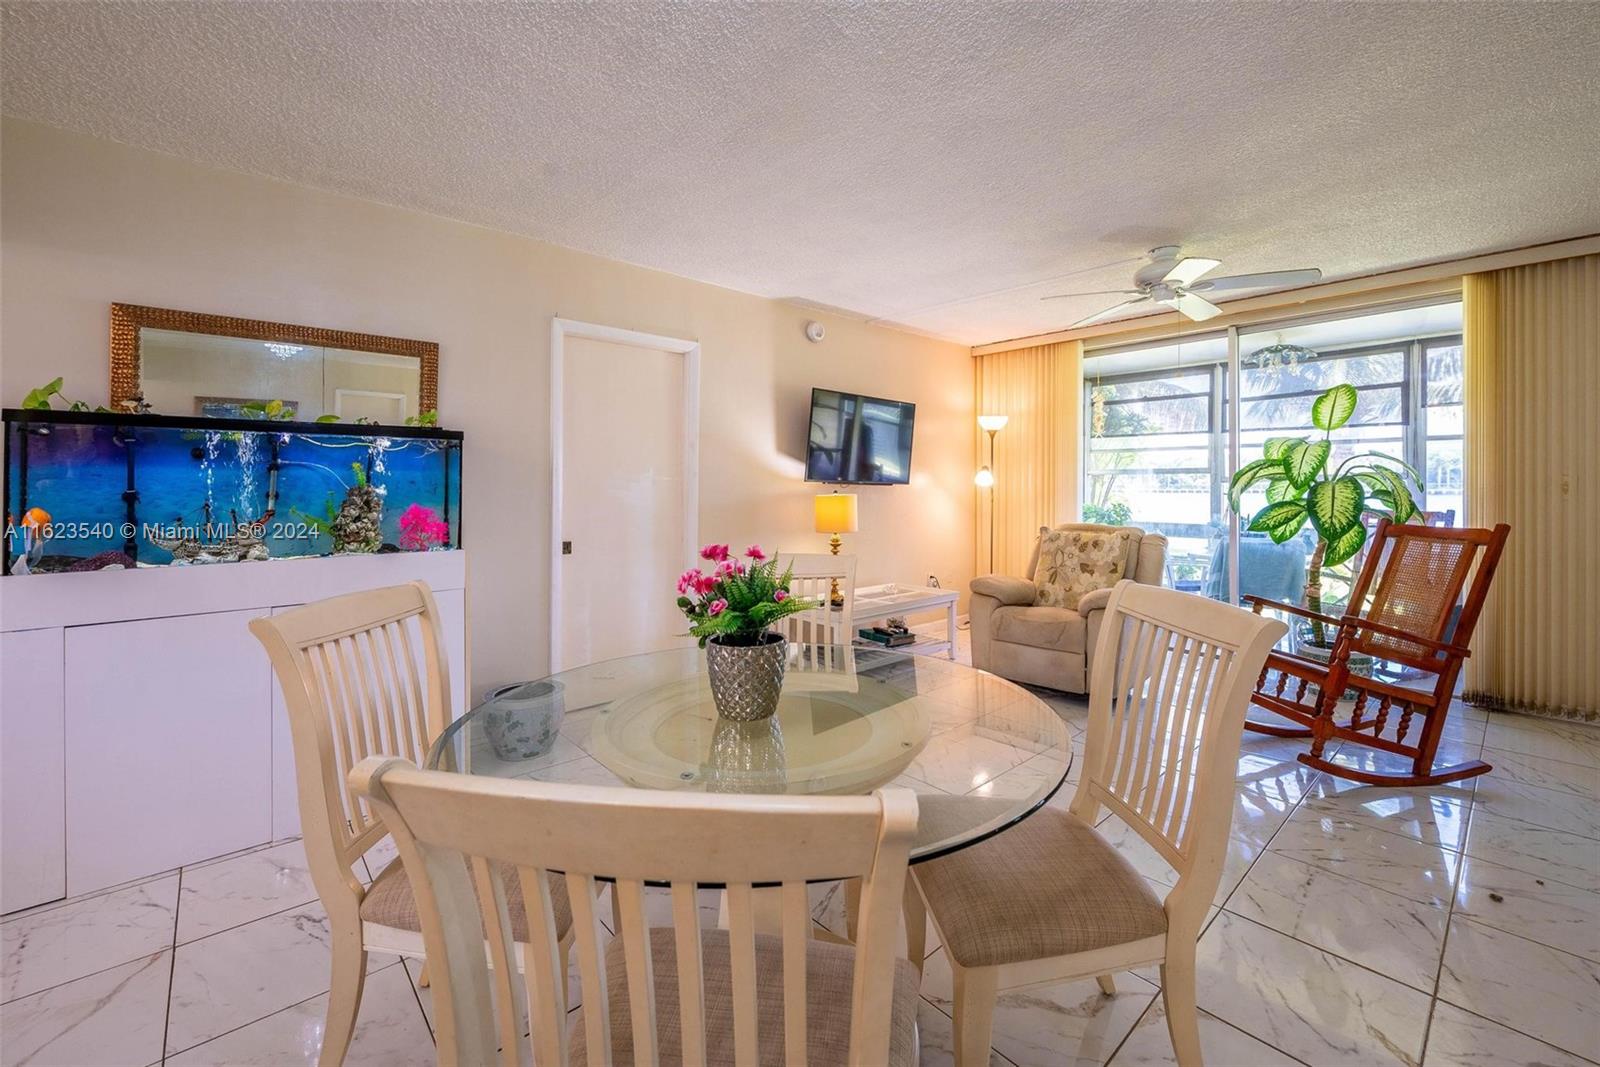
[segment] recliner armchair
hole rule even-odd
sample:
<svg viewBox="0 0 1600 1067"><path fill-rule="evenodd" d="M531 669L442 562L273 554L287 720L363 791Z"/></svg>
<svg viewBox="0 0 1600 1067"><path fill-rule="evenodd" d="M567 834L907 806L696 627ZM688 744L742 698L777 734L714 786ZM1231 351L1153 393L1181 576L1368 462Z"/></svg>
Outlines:
<svg viewBox="0 0 1600 1067"><path fill-rule="evenodd" d="M1088 693L1088 672L1111 591L1110 587L1092 591L1082 596L1076 609L1036 604L1039 541L1037 537L1026 577L980 576L972 582L969 609L973 666L1015 681L1075 693ZM1167 551L1167 537L1135 528L1071 522L1053 528L1059 530L1112 532L1125 529L1131 536L1122 576L1144 584L1161 585Z"/></svg>

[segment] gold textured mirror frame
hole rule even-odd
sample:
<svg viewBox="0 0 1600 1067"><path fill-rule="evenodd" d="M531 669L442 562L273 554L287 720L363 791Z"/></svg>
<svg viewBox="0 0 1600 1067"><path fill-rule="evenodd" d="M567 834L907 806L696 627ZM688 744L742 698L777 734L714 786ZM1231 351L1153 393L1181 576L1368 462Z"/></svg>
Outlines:
<svg viewBox="0 0 1600 1067"><path fill-rule="evenodd" d="M422 412L437 411L438 343L314 327L120 303L111 304L110 347L110 407L117 411L142 399L140 356L140 328L146 328L406 356L420 360L419 407Z"/></svg>

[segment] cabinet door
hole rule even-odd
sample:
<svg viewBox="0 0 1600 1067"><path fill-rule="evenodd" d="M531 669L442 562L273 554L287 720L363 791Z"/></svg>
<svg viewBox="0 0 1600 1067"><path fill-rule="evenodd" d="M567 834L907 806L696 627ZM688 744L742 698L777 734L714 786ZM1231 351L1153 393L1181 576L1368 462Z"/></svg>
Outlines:
<svg viewBox="0 0 1600 1067"><path fill-rule="evenodd" d="M67 889L74 895L263 843L271 837L271 694L268 659L246 624L266 612L249 610L69 628L66 635L66 741Z"/></svg>
<svg viewBox="0 0 1600 1067"><path fill-rule="evenodd" d="M9 912L66 896L66 852L63 789L63 630L58 628L0 634L0 840L0 911Z"/></svg>

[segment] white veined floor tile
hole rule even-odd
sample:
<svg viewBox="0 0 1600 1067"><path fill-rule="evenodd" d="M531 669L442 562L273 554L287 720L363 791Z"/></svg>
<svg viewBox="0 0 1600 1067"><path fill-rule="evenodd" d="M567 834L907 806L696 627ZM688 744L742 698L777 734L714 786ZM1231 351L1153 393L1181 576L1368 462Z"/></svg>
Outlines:
<svg viewBox="0 0 1600 1067"><path fill-rule="evenodd" d="M1600 767L1600 726L1508 714L1495 714L1486 725L1485 743L1488 748L1559 760L1594 767Z"/></svg>
<svg viewBox="0 0 1600 1067"><path fill-rule="evenodd" d="M1595 990L1600 984L1600 964L1467 919L1455 918L1451 922L1437 996L1442 1000L1578 1055L1600 1053L1600 1028L1595 1011Z"/></svg>
<svg viewBox="0 0 1600 1067"><path fill-rule="evenodd" d="M1447 786L1428 789L1409 789L1368 786L1324 775L1306 795L1299 813L1303 818L1327 816L1343 822L1408 837L1459 851L1468 829L1468 815L1472 800L1472 786Z"/></svg>
<svg viewBox="0 0 1600 1067"><path fill-rule="evenodd" d="M0 974L5 1002L147 956L172 945L178 894L178 876L174 874L57 906L28 912L6 920L0 930L4 954Z"/></svg>
<svg viewBox="0 0 1600 1067"><path fill-rule="evenodd" d="M1567 1067L1587 1067L1592 1061L1570 1055L1554 1047L1443 1002L1435 1005L1422 1067Z"/></svg>
<svg viewBox="0 0 1600 1067"><path fill-rule="evenodd" d="M993 1047L1019 1067L1085 1067L1104 1063L1132 1028L1157 992L1153 986L1132 974L1117 975L1118 993L1113 997L1104 996L1093 978L1003 993L999 996L994 1016ZM951 971L943 949L928 959L922 987L923 995L948 1015L954 1010Z"/></svg>
<svg viewBox="0 0 1600 1067"><path fill-rule="evenodd" d="M1265 927L1223 911L1200 938L1198 997L1200 1008L1306 1063L1321 1065L1349 1064L1358 1067L1397 1064L1409 1067L1420 1058L1430 998L1425 994Z"/></svg>
<svg viewBox="0 0 1600 1067"><path fill-rule="evenodd" d="M1271 851L1259 859L1228 903L1227 910L1432 994L1443 947L1447 910L1404 898Z"/></svg>
<svg viewBox="0 0 1600 1067"><path fill-rule="evenodd" d="M1470 919L1600 963L1600 893L1470 857L1464 863L1453 915Z"/></svg>
<svg viewBox="0 0 1600 1067"><path fill-rule="evenodd" d="M331 979L330 932L328 920L319 902L270 916L178 947L173 971L167 1051L174 1054L328 990ZM398 957L373 953L368 956L368 974L396 963Z"/></svg>
<svg viewBox="0 0 1600 1067"><path fill-rule="evenodd" d="M1459 854L1444 847L1385 832L1374 832L1368 827L1318 809L1297 809L1269 845L1270 850L1337 873L1356 881L1424 903L1444 905L1451 900L1460 859Z"/></svg>
<svg viewBox="0 0 1600 1067"><path fill-rule="evenodd" d="M1484 810L1496 816L1519 820L1533 825L1594 839L1600 839L1600 805L1592 799L1564 790L1541 787L1493 774L1480 777L1474 796L1474 814Z"/></svg>
<svg viewBox="0 0 1600 1067"><path fill-rule="evenodd" d="M178 940L180 944L316 900L318 895L307 867L303 842L296 840L183 872L178 921Z"/></svg>
<svg viewBox="0 0 1600 1067"><path fill-rule="evenodd" d="M436 1062L432 1037L404 968L390 967L370 975L366 981L354 1036L345 1063L349 1067L426 1067ZM321 1044L329 994L323 994L292 1006L167 1059L169 1067L290 1067L297 1064L316 1065Z"/></svg>
<svg viewBox="0 0 1600 1067"><path fill-rule="evenodd" d="M1496 815L1484 808L1473 812L1464 850L1467 855L1571 885L1595 885L1600 867L1600 841Z"/></svg>
<svg viewBox="0 0 1600 1067"><path fill-rule="evenodd" d="M0 1063L5 1067L52 1067L125 1067L159 1062L172 957L169 949L0 1005Z"/></svg>
<svg viewBox="0 0 1600 1067"><path fill-rule="evenodd" d="M926 999L919 997L917 1015L920 1049L919 1067L955 1067L953 1024L952 1020ZM991 1049L990 1067L1012 1067L1011 1062L999 1053Z"/></svg>
<svg viewBox="0 0 1600 1067"><path fill-rule="evenodd" d="M1538 787L1563 791L1592 800L1600 799L1600 767L1569 762L1542 756L1485 748L1483 758L1495 768L1484 777L1491 780L1511 780Z"/></svg>
<svg viewBox="0 0 1600 1067"><path fill-rule="evenodd" d="M1221 1067L1294 1067L1297 1060L1201 1010L1198 1014L1202 1052L1206 1063ZM1158 996L1110 1062L1110 1067L1168 1067L1176 1064L1167 1023L1164 1002Z"/></svg>

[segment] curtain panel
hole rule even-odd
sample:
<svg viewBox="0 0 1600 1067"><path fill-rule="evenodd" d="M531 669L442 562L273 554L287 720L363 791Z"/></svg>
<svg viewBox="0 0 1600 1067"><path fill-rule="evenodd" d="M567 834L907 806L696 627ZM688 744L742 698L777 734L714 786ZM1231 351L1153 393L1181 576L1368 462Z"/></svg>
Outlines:
<svg viewBox="0 0 1600 1067"><path fill-rule="evenodd" d="M1600 720L1600 428L1595 409L1600 396L1600 255L1588 255L1465 277L1464 282L1465 497L1468 523L1481 528L1508 522L1511 532L1467 662L1466 699L1487 706L1569 718Z"/></svg>
<svg viewBox="0 0 1600 1067"><path fill-rule="evenodd" d="M990 574L991 514L993 519L993 573L1017 576L1025 574L1039 526L1076 520L1078 508L1078 445L1081 428L1081 341L1069 341L980 356L973 359L978 414L1006 415L1009 422L994 437L994 457L990 458L988 434L974 425L977 458L973 470L988 463L996 475L993 489L977 488L975 574Z"/></svg>

